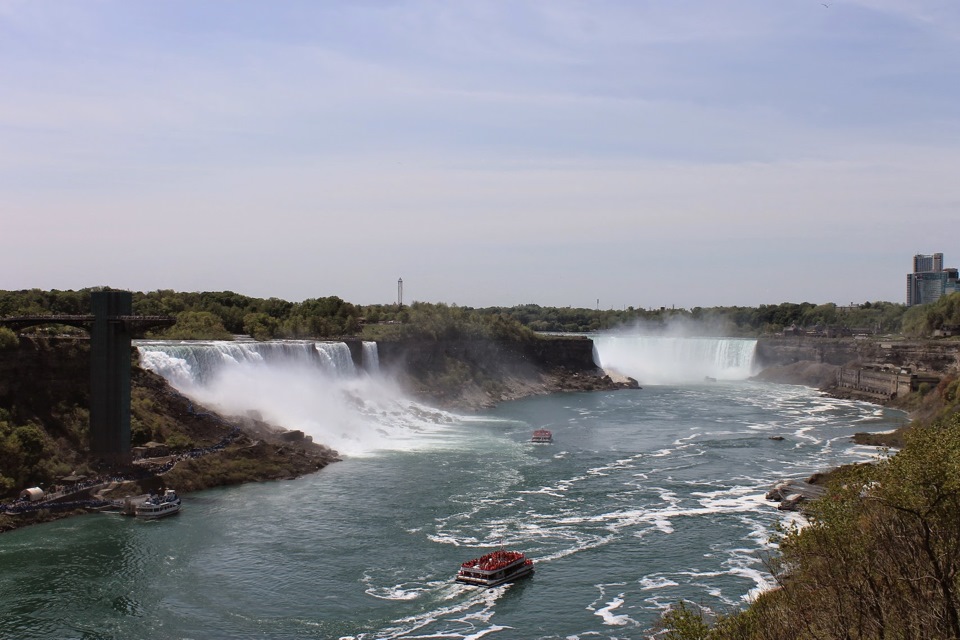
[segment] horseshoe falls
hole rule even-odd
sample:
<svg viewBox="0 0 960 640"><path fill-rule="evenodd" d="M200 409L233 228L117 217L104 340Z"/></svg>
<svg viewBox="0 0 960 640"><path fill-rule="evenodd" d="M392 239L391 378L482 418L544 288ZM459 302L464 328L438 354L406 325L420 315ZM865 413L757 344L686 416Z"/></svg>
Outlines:
<svg viewBox="0 0 960 640"><path fill-rule="evenodd" d="M636 379L642 384L670 384L702 382L708 379L721 380L743 380L754 374L755 339L712 338L702 337L671 337L622 334L600 335L594 338L598 364Z"/></svg>
<svg viewBox="0 0 960 640"><path fill-rule="evenodd" d="M665 608L683 599L722 613L741 606L775 582L764 566L774 528L789 518L763 497L775 482L870 458L877 452L849 443L853 432L889 430L905 423L904 414L869 404L825 397L811 388L751 381L752 341L662 342L603 336L596 339L598 359L649 385L641 389L531 397L472 415L443 412L409 400L374 367L338 360L339 346L313 343L140 343L141 360L186 394L232 412L255 411L281 426L306 429L317 440L346 451L346 459L297 480L235 486L185 495L179 516L148 523L96 513L0 535L0 616L6 636L21 638L301 638L371 640L409 638L486 639L647 638ZM485 590L453 582L459 563L501 546L524 551L536 563L536 574L523 581ZM540 427L553 431L553 445L530 444L531 432Z"/></svg>

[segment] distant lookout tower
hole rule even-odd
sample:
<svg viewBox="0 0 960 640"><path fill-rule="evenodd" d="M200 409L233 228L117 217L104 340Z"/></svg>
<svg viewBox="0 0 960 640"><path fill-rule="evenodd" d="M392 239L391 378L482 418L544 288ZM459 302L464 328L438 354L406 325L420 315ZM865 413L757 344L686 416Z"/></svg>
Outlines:
<svg viewBox="0 0 960 640"><path fill-rule="evenodd" d="M398 291L397 300L398 308L402 307L403 301L403 282L402 277L398 279Z"/></svg>

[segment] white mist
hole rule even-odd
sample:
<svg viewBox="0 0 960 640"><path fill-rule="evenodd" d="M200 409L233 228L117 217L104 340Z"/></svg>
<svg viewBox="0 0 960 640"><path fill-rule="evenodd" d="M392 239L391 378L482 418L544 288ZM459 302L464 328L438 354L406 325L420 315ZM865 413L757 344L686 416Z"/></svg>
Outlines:
<svg viewBox="0 0 960 640"><path fill-rule="evenodd" d="M300 430L344 455L367 455L379 450L406 450L435 445L441 433L457 419L451 414L419 404L407 398L391 380L381 374L374 354L375 344L364 345L364 356L374 373L356 369L344 343L307 343L297 342L243 343L210 342L180 343L147 342L138 344L143 366L161 375L175 388L197 402L226 416L255 416L272 425Z"/></svg>
<svg viewBox="0 0 960 640"><path fill-rule="evenodd" d="M594 339L599 366L635 378L641 385L674 384L685 384L703 382L709 379L724 380L743 380L753 375L756 340L727 338L655 336L630 334L597 335Z"/></svg>

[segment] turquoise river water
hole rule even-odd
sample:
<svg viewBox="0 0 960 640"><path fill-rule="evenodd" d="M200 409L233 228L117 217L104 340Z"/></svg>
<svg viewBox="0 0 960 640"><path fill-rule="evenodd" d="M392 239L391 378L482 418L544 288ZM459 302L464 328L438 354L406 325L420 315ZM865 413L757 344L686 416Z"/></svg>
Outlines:
<svg viewBox="0 0 960 640"><path fill-rule="evenodd" d="M903 424L902 414L867 404L827 398L808 388L748 381L753 343L747 340L703 349L600 338L597 357L606 365L643 376L644 352L660 357L665 349L688 364L669 369L671 380L634 390L553 395L508 403L482 414L458 415L408 401L375 369L374 352L364 372L333 358L313 360L334 347L287 343L277 354L252 345L144 343L139 347L145 364L164 374L184 392L229 411L250 409L340 447L347 457L316 474L290 481L248 485L187 495L180 515L151 522L97 513L0 535L0 638L261 638L648 638L663 608L683 599L723 612L742 605L773 582L763 563L774 526L788 518L763 496L776 481L871 457L875 451L848 443L853 432L887 430ZM537 563L534 577L486 591L452 582L459 563L501 546L526 552ZM536 427L553 430L554 444L536 445L527 442Z"/></svg>

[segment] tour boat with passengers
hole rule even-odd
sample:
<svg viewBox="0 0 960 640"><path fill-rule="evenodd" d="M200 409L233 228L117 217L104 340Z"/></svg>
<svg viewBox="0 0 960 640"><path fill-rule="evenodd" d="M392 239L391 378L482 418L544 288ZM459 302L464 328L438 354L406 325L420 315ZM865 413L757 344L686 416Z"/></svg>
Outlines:
<svg viewBox="0 0 960 640"><path fill-rule="evenodd" d="M181 500L174 490L168 488L162 496L151 496L142 502L135 505L134 512L134 516L146 519L154 519L172 515L179 512L181 508Z"/></svg>
<svg viewBox="0 0 960 640"><path fill-rule="evenodd" d="M515 551L509 551L501 549L470 560L462 564L456 576L456 581L474 586L493 587L530 575L534 572L533 561L526 558L523 553Z"/></svg>
<svg viewBox="0 0 960 640"><path fill-rule="evenodd" d="M543 444L552 443L552 432L546 429L539 429L534 431L531 440L532 443L538 443Z"/></svg>

